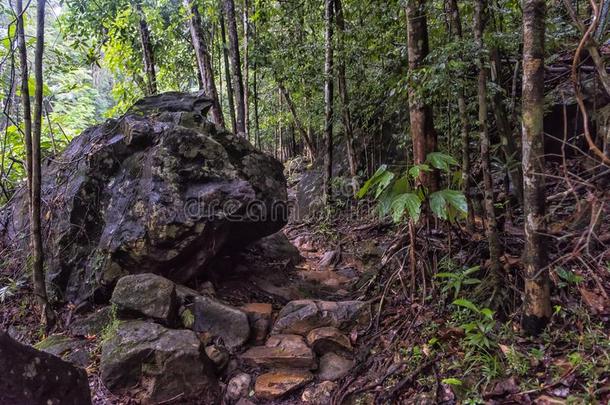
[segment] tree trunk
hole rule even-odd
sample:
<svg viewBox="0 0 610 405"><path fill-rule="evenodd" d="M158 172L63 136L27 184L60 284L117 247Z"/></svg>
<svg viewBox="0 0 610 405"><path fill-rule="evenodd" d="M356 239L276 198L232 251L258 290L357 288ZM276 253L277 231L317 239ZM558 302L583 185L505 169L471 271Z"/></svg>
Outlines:
<svg viewBox="0 0 610 405"><path fill-rule="evenodd" d="M236 23L234 1L232 0L224 0L224 10L228 29L229 45L229 51L231 59L233 91L235 98L237 136L245 137L246 132L245 127L245 116L244 93L239 46L239 42Z"/></svg>
<svg viewBox="0 0 610 405"><path fill-rule="evenodd" d="M338 67L338 85L343 109L342 114L342 118L346 139L347 155L350 173L352 180L352 187L355 195L358 191L359 187L357 176L357 161L353 145L353 131L351 115L349 104L349 95L346 78L345 53L345 46L344 42L345 32L345 24L341 0L335 0L335 4L336 22L338 30L338 42L339 46Z"/></svg>
<svg viewBox="0 0 610 405"><path fill-rule="evenodd" d="M479 113L478 117L480 136L480 148L483 177L485 222L486 235L488 242L492 274L497 274L500 269L500 257L502 252L497 229L497 222L495 214L490 152L490 141L487 124L488 107L487 106L487 71L485 67L485 52L483 40L484 24L483 20L484 8L483 0L477 0L475 4L474 23L474 32L475 44L479 54L477 59L478 75L478 95Z"/></svg>
<svg viewBox="0 0 610 405"><path fill-rule="evenodd" d="M155 70L154 53L150 39L150 31L143 10L142 10L140 1L136 1L135 5L139 20L139 27L142 50L143 62L146 78L146 95L153 95L158 92L157 87L156 75Z"/></svg>
<svg viewBox="0 0 610 405"><path fill-rule="evenodd" d="M185 8L190 12L189 21L189 26L199 69L202 76L201 79L204 84L205 90L207 94L212 100L213 105L211 109L213 121L224 128L225 124L214 79L211 57L207 48L202 22L197 6L193 0L183 0Z"/></svg>
<svg viewBox="0 0 610 405"><path fill-rule="evenodd" d="M244 43L243 58L243 69L244 109L244 128L247 140L250 140L249 115L249 16L248 14L249 4L248 0L244 0L243 15L243 39Z"/></svg>
<svg viewBox="0 0 610 405"><path fill-rule="evenodd" d="M492 103L499 135L501 140L502 149L504 153L508 174L513 187L512 188L513 194L517 199L521 207L523 203L523 182L521 166L519 163L521 160L521 155L513 133L513 129L508 119L508 113L505 108L503 98L499 91L495 91L492 99ZM501 69L501 64L498 49L494 47L490 52L493 69L492 80L498 86L500 86L499 76Z"/></svg>
<svg viewBox="0 0 610 405"><path fill-rule="evenodd" d="M26 173L30 204L31 206L32 174L32 132L31 109L28 83L29 79L27 53L24 30L23 7L22 0L16 0L17 28L17 37L21 75L21 99L23 111L24 131L24 139L26 155Z"/></svg>
<svg viewBox="0 0 610 405"><path fill-rule="evenodd" d="M219 22L220 26L221 36L223 51L224 71L225 75L225 80L227 91L227 95L230 114L231 124L233 133L237 135L237 130L235 112L234 97L232 88L231 83L231 78L229 60L229 53L226 42L226 35L225 28L224 13L220 10L219 17Z"/></svg>
<svg viewBox="0 0 610 405"><path fill-rule="evenodd" d="M437 137L433 123L432 108L417 94L418 90L413 87L419 87L420 83L415 83L416 86L410 86L408 91L409 99L410 128L413 146L413 163L416 165L425 163L428 153L435 151L437 146ZM424 60L429 51L426 11L426 0L408 0L406 8L407 19L409 72L414 73L424 64ZM438 171L429 172L421 171L418 181L420 185L426 188L431 192L438 190ZM416 77L413 73L411 77Z"/></svg>
<svg viewBox="0 0 610 405"><path fill-rule="evenodd" d="M301 136L304 140L312 158L315 156L315 148L309 133L305 128L302 123L297 113L296 108L291 98L289 93L282 82L275 80L278 82L278 86L290 111L296 126Z"/></svg>
<svg viewBox="0 0 610 405"><path fill-rule="evenodd" d="M324 196L326 204L330 203L332 199L332 183L333 143L332 135L333 129L333 83L334 79L333 68L333 27L334 13L333 0L325 0L325 22L326 26L325 33L325 65L324 69L325 81L324 91L325 109L325 129L324 133L326 144L325 165L324 188Z"/></svg>
<svg viewBox="0 0 610 405"><path fill-rule="evenodd" d="M522 327L527 334L536 335L542 331L550 319L551 313L549 275L545 267L547 263L543 235L545 231L545 185L543 173L544 166L543 129L544 105L544 34L545 0L523 0L523 77L522 100L522 144L523 166L525 234L525 275L525 291L523 305Z"/></svg>
<svg viewBox="0 0 610 405"><path fill-rule="evenodd" d="M474 230L474 220L473 197L471 191L471 172L470 147L470 132L467 105L464 94L464 88L458 89L458 107L460 119L461 131L462 176L462 188L468 203L468 214L466 224L467 230L471 232ZM448 0L446 4L447 6L447 14L449 15L451 31L456 38L462 40L462 28L458 5L456 0Z"/></svg>

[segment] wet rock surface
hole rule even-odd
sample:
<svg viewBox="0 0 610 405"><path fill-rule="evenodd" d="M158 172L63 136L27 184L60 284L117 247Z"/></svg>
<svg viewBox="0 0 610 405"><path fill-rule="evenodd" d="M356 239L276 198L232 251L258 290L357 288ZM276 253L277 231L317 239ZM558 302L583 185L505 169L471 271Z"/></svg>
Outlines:
<svg viewBox="0 0 610 405"><path fill-rule="evenodd" d="M280 163L251 146L248 142L210 124L204 117L211 102L202 94L167 93L143 99L125 115L88 129L70 143L64 152L43 164L42 199L48 202L42 213L48 281L53 299L77 302L90 299L100 302L108 299L113 286L120 277L134 273L155 273L183 284L209 271L210 262L224 250L243 247L260 238L277 232L285 223L286 184ZM0 212L0 242L14 252L27 251L27 239L21 236L28 231L27 192L22 188ZM255 217L243 215L247 212L258 212ZM15 259L25 262L25 257Z"/></svg>
<svg viewBox="0 0 610 405"><path fill-rule="evenodd" d="M300 388L309 382L313 380L313 376L310 372L302 370L282 370L263 374L258 377L255 384L255 394L257 398L270 400L279 398L291 392Z"/></svg>
<svg viewBox="0 0 610 405"><path fill-rule="evenodd" d="M358 325L366 325L370 319L370 307L367 303L359 301L339 301L339 302L316 300L296 300L288 303L280 312L272 330L274 334L284 333L305 335L315 328L330 326L341 329L346 329Z"/></svg>
<svg viewBox="0 0 610 405"><path fill-rule="evenodd" d="M7 333L0 331L0 393L0 404L14 404L85 405L91 403L88 381L85 371L51 354L43 352L22 344L11 338Z"/></svg>
<svg viewBox="0 0 610 405"><path fill-rule="evenodd" d="M151 273L123 276L118 282L112 295L111 302L117 306L120 312L128 313L145 317L149 317L167 324L173 323L177 318L178 303L175 284L171 281Z"/></svg>
<svg viewBox="0 0 610 405"><path fill-rule="evenodd" d="M193 330L197 332L206 332L214 336L220 337L227 348L235 348L244 344L248 339L250 335L250 330L248 318L246 314L238 309L222 303L210 297L204 296L199 296L194 298L192 309L194 319Z"/></svg>
<svg viewBox="0 0 610 405"><path fill-rule="evenodd" d="M126 321L119 324L118 328L103 345L100 366L102 379L107 388L114 393L124 393L129 390L131 395L146 403L160 403L178 397L185 402L198 400L204 403L217 403L220 394L216 378L213 375L213 367L202 349L201 344L195 333L189 330L172 330L157 324L141 321Z"/></svg>
<svg viewBox="0 0 610 405"><path fill-rule="evenodd" d="M256 346L249 349L242 355L242 359L246 361L260 366L280 368L293 368L314 369L318 366L313 352L307 345L302 337L298 335L274 335L269 338L264 346Z"/></svg>

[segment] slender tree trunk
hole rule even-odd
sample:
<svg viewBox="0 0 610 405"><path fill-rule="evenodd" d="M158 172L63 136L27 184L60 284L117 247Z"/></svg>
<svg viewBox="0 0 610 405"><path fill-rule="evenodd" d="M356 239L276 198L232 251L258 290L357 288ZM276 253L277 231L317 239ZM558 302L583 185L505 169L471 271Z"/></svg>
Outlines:
<svg viewBox="0 0 610 405"><path fill-rule="evenodd" d="M245 137L246 132L245 127L245 116L244 93L240 56L238 35L236 22L234 0L224 0L224 10L228 29L229 45L229 51L231 59L233 80L233 92L235 97L236 115L236 124L238 136Z"/></svg>
<svg viewBox="0 0 610 405"><path fill-rule="evenodd" d="M497 273L500 268L500 257L502 253L497 228L497 222L495 214L490 152L490 139L488 131L487 122L488 109L487 104L487 71L485 65L485 49L483 41L484 24L483 20L485 11L484 8L483 0L477 0L475 4L474 23L474 34L475 42L479 55L477 59L478 73L478 94L479 114L478 118L480 135L480 148L484 187L484 196L485 224L486 236L488 240L491 267L492 273Z"/></svg>
<svg viewBox="0 0 610 405"><path fill-rule="evenodd" d="M315 156L315 150L316 150L309 132L305 128L297 113L296 108L291 98L289 93L282 82L275 80L278 82L278 86L283 95L283 96L290 111L296 126L301 136L304 140L312 158Z"/></svg>
<svg viewBox="0 0 610 405"><path fill-rule="evenodd" d="M201 79L204 84L206 93L212 100L213 105L211 109L213 121L224 128L225 124L214 79L211 56L207 48L201 17L194 0L184 0L184 7L190 12L189 21L189 26L199 69L202 75Z"/></svg>
<svg viewBox="0 0 610 405"><path fill-rule="evenodd" d="M24 30L23 7L22 0L16 0L17 28L17 37L21 75L21 99L23 111L24 131L24 139L26 154L26 172L30 205L31 205L32 175L32 132L31 109L29 90L28 84L29 80L27 53Z"/></svg>
<svg viewBox="0 0 610 405"><path fill-rule="evenodd" d="M325 0L325 22L326 26L325 35L325 66L324 70L325 78L324 94L325 104L325 132L324 130L326 145L325 164L324 191L325 203L330 203L332 199L332 183L333 145L332 133L333 131L333 83L334 79L333 56L333 27L334 13L333 0Z"/></svg>
<svg viewBox="0 0 610 405"><path fill-rule="evenodd" d="M466 224L467 230L471 232L474 230L474 216L471 176L470 143L470 127L466 100L464 94L464 88L458 89L458 109L460 118L461 132L462 177L463 186L463 191L468 203L468 214ZM457 39L461 40L463 35L461 22L457 0L447 0L446 4L449 17L451 30L453 34Z"/></svg>
<svg viewBox="0 0 610 405"><path fill-rule="evenodd" d="M135 5L139 20L139 27L142 50L143 62L146 78L146 95L153 95L158 93L155 69L154 54L150 37L150 31L143 10L142 10L140 1L136 1Z"/></svg>
<svg viewBox="0 0 610 405"><path fill-rule="evenodd" d="M243 57L243 71L244 107L244 128L247 140L250 140L249 115L249 34L249 0L244 0L243 15L243 40L244 44Z"/></svg>
<svg viewBox="0 0 610 405"><path fill-rule="evenodd" d="M507 167L508 174L512 185L513 194L517 199L521 206L523 203L523 183L521 166L519 163L521 160L521 155L514 135L513 129L508 119L508 113L505 108L503 98L500 92L496 91L493 96L492 101L496 122ZM494 47L490 52L491 60L493 67L492 72L497 72L492 75L492 81L498 86L500 86L499 80L499 76L501 69L501 64L498 49Z"/></svg>
<svg viewBox="0 0 610 405"><path fill-rule="evenodd" d="M223 55L225 78L226 85L227 91L227 95L231 121L232 129L233 133L237 134L237 130L235 112L234 97L232 88L231 83L231 78L229 60L229 53L226 41L225 23L224 18L224 13L221 11L219 14L219 20L221 33L221 37L223 50Z"/></svg>
<svg viewBox="0 0 610 405"><path fill-rule="evenodd" d="M522 138L524 198L525 236L525 291L523 305L522 327L527 334L536 335L542 331L550 319L551 314L549 274L545 267L547 263L543 235L545 231L545 185L543 173L544 166L543 129L544 103L544 64L545 0L523 0L523 42Z"/></svg>
<svg viewBox="0 0 610 405"><path fill-rule="evenodd" d="M347 86L345 59L345 46L344 42L345 32L345 24L341 0L335 0L335 4L336 21L338 32L339 55L338 56L338 67L337 71L339 92L342 104L342 120L345 133L347 150L347 155L350 173L352 180L352 187L355 195L359 188L357 176L357 162L353 144L353 131L351 115L349 104L349 94Z"/></svg>
<svg viewBox="0 0 610 405"><path fill-rule="evenodd" d="M418 90L414 87L419 87L420 83L416 83L416 86L409 86L409 100L410 128L413 146L413 163L416 165L425 163L428 154L436 150L437 144L437 136L434 129L432 111L431 107L418 95ZM407 18L409 71L413 73L423 66L425 58L428 54L429 50L426 11L426 0L408 0L406 8ZM438 191L438 175L437 171L429 172L421 171L418 182L430 191Z"/></svg>

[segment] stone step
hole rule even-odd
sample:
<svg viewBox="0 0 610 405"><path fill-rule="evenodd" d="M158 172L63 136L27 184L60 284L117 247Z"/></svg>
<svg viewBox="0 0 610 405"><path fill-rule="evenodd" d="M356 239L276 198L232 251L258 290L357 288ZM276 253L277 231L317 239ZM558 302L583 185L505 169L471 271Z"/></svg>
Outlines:
<svg viewBox="0 0 610 405"><path fill-rule="evenodd" d="M241 355L242 359L247 362L262 366L273 368L312 369L317 368L317 363L315 355L305 342L302 336L296 335L274 335L269 338L264 346L256 346L251 348Z"/></svg>
<svg viewBox="0 0 610 405"><path fill-rule="evenodd" d="M313 380L313 376L309 371L301 370L279 370L266 373L261 375L257 378L254 391L257 398L271 400L279 398L302 387Z"/></svg>

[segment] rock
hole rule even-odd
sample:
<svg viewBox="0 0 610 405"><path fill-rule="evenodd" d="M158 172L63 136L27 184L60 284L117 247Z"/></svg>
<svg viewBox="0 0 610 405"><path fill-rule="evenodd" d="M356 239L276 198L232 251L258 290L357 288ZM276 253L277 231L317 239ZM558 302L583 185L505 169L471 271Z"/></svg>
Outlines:
<svg viewBox="0 0 610 405"><path fill-rule="evenodd" d="M341 301L337 302L316 300L297 300L290 302L281 310L275 323L272 329L272 334L298 334L305 335L310 331L316 328L330 326L341 329L345 329L358 325L367 325L371 316L369 304L359 301Z"/></svg>
<svg viewBox="0 0 610 405"><path fill-rule="evenodd" d="M224 369L227 364L229 360L229 354L225 351L215 345L210 345L205 348L205 352L208 357L215 365L218 371Z"/></svg>
<svg viewBox="0 0 610 405"><path fill-rule="evenodd" d="M324 381L320 383L308 388L304 390L301 396L301 402L308 403L314 405L328 405L331 401L333 391L337 388L337 384L331 381Z"/></svg>
<svg viewBox="0 0 610 405"><path fill-rule="evenodd" d="M87 376L84 370L74 366L51 354L43 352L22 344L11 338L7 333L0 331L0 393L0 404L22 404L81 405L90 404L91 400Z"/></svg>
<svg viewBox="0 0 610 405"><path fill-rule="evenodd" d="M253 402L248 399L244 398L240 398L236 403L235 405L256 405Z"/></svg>
<svg viewBox="0 0 610 405"><path fill-rule="evenodd" d="M328 352L320 358L319 367L317 378L320 380L328 380L333 381L341 379L349 373L354 364L353 360L345 358L333 352Z"/></svg>
<svg viewBox="0 0 610 405"><path fill-rule="evenodd" d="M85 368L89 365L91 360L89 351L87 347L87 342L82 340L63 335L50 335L35 345L35 348L54 355L61 358L66 361L80 367Z"/></svg>
<svg viewBox="0 0 610 405"><path fill-rule="evenodd" d="M206 281L199 286L198 291L199 291L201 295L206 295L211 297L215 297L216 296L216 292L214 286L210 281Z"/></svg>
<svg viewBox="0 0 610 405"><path fill-rule="evenodd" d="M247 314L251 330L251 339L253 343L258 345L263 344L268 334L271 322L271 318L273 309L271 304L265 303L249 303L241 307L241 310Z"/></svg>
<svg viewBox="0 0 610 405"><path fill-rule="evenodd" d="M319 356L331 351L340 352L342 351L351 352L353 349L349 338L338 329L334 327L323 327L312 330L307 336L307 343Z"/></svg>
<svg viewBox="0 0 610 405"><path fill-rule="evenodd" d="M231 400L236 400L242 397L247 397L249 393L249 389L251 382L251 375L244 373L240 373L235 376L229 380L226 390L226 396Z"/></svg>
<svg viewBox="0 0 610 405"><path fill-rule="evenodd" d="M173 92L144 99L124 115L88 129L72 140L61 154L43 162L42 200L54 202L45 206L42 213L48 284L53 299L79 303L88 299L103 303L109 298L112 288L120 277L135 273L154 273L184 284L210 272L210 263L224 252L244 247L260 238L278 232L287 221L286 186L282 163L256 149L246 140L216 127L205 118L206 108L210 101L201 93L184 94ZM28 234L28 194L25 187L16 192L10 202L0 210L0 244L8 251L15 252L15 260L25 265L28 240L21 235Z"/></svg>
<svg viewBox="0 0 610 405"><path fill-rule="evenodd" d="M175 284L171 281L155 274L146 273L144 274L130 275L121 278L118 282L112 295L111 302L118 306L119 312L125 312L139 316L149 317L167 324L173 323L177 318L178 305Z"/></svg>
<svg viewBox="0 0 610 405"><path fill-rule="evenodd" d="M313 376L310 372L302 370L280 370L260 375L257 379L255 385L255 394L258 398L270 400L280 398L282 396L300 388L312 380Z"/></svg>
<svg viewBox="0 0 610 405"><path fill-rule="evenodd" d="M256 346L249 349L241 356L243 360L258 365L270 367L287 368L295 368L315 369L317 365L315 356L313 352L306 344L302 337L298 335L271 335L264 346Z"/></svg>
<svg viewBox="0 0 610 405"><path fill-rule="evenodd" d="M101 336L104 330L113 320L113 311L111 306L106 306L82 318L76 320L70 324L69 329L70 334L74 336Z"/></svg>
<svg viewBox="0 0 610 405"><path fill-rule="evenodd" d="M200 296L195 298L192 308L194 319L193 330L197 332L206 332L214 336L220 337L227 348L232 349L242 345L247 341L250 335L250 329L247 315L243 312L233 307L221 303L213 298L205 296Z"/></svg>
<svg viewBox="0 0 610 405"><path fill-rule="evenodd" d="M189 330L172 330L155 323L135 320L122 322L112 336L103 343L100 366L102 380L108 389L115 394L129 393L138 400L147 403L160 403L180 396L181 401L196 400L202 403L217 403L219 396L219 387L213 375L213 366L201 348L200 343L195 333Z"/></svg>
<svg viewBox="0 0 610 405"><path fill-rule="evenodd" d="M177 284L175 287L176 295L178 302L179 306L184 306L192 303L195 297L201 295L199 292L183 285Z"/></svg>
<svg viewBox="0 0 610 405"><path fill-rule="evenodd" d="M331 250L333 251L328 251L323 255L318 264L319 268L323 269L326 268L332 268L340 262L341 258L341 251L339 250Z"/></svg>
<svg viewBox="0 0 610 405"><path fill-rule="evenodd" d="M248 248L260 254L260 255L275 261L281 261L288 260L291 264L295 265L301 262L303 259L299 251L288 239L284 233L281 231L261 239L251 244Z"/></svg>

